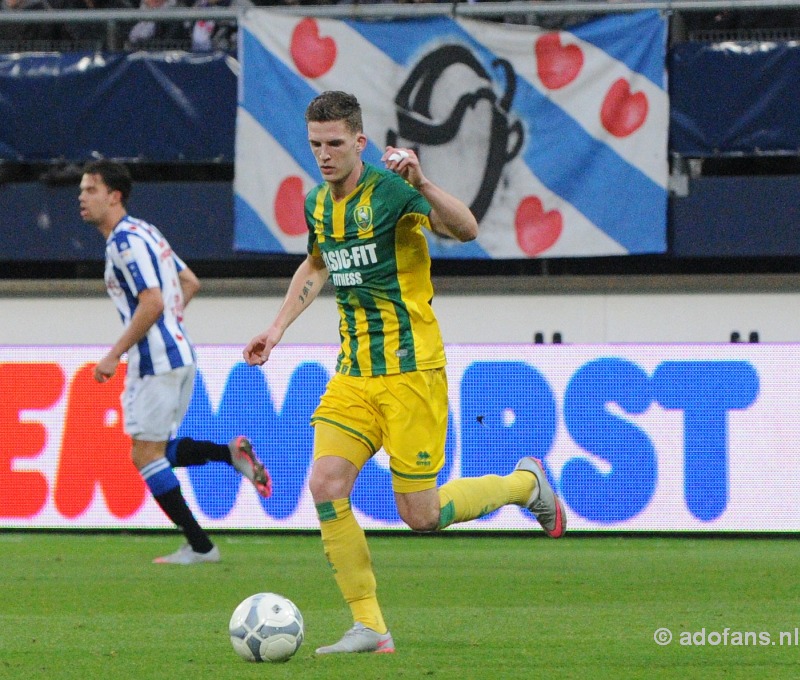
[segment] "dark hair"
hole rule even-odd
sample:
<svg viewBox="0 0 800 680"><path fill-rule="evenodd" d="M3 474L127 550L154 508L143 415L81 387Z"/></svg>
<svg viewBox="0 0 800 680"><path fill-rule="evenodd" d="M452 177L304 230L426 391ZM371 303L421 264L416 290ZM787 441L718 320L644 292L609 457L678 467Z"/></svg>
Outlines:
<svg viewBox="0 0 800 680"><path fill-rule="evenodd" d="M130 172L126 165L118 162L107 160L99 160L88 162L83 169L83 174L92 174L99 175L108 188L113 191L119 191L121 194L121 201L124 206L130 195L132 187L132 180Z"/></svg>
<svg viewBox="0 0 800 680"><path fill-rule="evenodd" d="M351 132L359 133L363 131L363 124L360 104L354 95L340 91L325 91L313 99L306 109L305 118L306 122L320 122L343 121Z"/></svg>

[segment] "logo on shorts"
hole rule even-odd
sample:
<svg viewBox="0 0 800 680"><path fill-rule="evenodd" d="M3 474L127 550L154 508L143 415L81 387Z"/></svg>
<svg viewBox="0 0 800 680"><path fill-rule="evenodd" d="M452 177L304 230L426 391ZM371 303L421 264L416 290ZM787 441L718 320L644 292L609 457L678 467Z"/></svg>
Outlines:
<svg viewBox="0 0 800 680"><path fill-rule="evenodd" d="M430 467L431 463L431 458L430 454L426 451L420 451L417 455L417 466L422 467Z"/></svg>

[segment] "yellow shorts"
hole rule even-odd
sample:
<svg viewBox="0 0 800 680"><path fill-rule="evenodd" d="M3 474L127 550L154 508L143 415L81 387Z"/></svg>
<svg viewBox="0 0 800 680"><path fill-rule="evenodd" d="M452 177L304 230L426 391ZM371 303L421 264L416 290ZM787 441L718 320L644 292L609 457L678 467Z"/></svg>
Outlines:
<svg viewBox="0 0 800 680"><path fill-rule="evenodd" d="M336 454L351 461L359 470L382 447L389 456L393 487L396 492L408 493L436 487L436 478L445 461L444 457L448 418L448 394L446 373L444 367L385 376L357 377L336 373L331 379L311 420L311 425L326 424L335 428L361 443L345 450L336 437L324 437L325 428L319 428L315 437L314 458Z"/></svg>

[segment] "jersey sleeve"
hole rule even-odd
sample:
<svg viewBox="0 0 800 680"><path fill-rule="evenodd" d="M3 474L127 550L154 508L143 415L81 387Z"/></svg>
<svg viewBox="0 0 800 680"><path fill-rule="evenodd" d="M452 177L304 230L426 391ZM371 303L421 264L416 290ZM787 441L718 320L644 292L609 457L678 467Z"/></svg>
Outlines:
<svg viewBox="0 0 800 680"><path fill-rule="evenodd" d="M428 201L417 191L413 189L413 193L408 202L406 212L420 213L428 218L432 209Z"/></svg>
<svg viewBox="0 0 800 680"><path fill-rule="evenodd" d="M308 231L307 248L307 254L317 257L320 253L317 241L317 236L315 232L313 212L315 203L314 197L317 191L311 191L305 200L304 207L304 214L306 225Z"/></svg>
<svg viewBox="0 0 800 680"><path fill-rule="evenodd" d="M135 291L136 295L149 288L161 288L154 264L156 255L144 240L127 232L123 232L114 237L114 243L118 267L125 277L131 290Z"/></svg>
<svg viewBox="0 0 800 680"><path fill-rule="evenodd" d="M173 251L172 254L175 265L178 273L188 268L185 262Z"/></svg>
<svg viewBox="0 0 800 680"><path fill-rule="evenodd" d="M405 201L401 211L402 215L421 215L426 219L418 221L427 228L431 229L429 216L432 209L428 201L419 191L404 180L401 180L405 190L399 192Z"/></svg>

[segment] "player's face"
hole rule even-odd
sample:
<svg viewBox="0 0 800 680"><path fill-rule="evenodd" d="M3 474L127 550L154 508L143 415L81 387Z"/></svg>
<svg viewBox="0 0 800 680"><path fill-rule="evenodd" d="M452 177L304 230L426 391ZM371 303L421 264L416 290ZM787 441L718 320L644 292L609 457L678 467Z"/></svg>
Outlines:
<svg viewBox="0 0 800 680"><path fill-rule="evenodd" d="M333 185L345 186L349 180L356 183L361 170L360 155L366 144L366 136L362 133L351 132L343 121L330 121L326 122L308 122L308 136L310 145L321 172L324 180Z"/></svg>
<svg viewBox="0 0 800 680"><path fill-rule="evenodd" d="M94 174L84 174L81 181L79 198L81 219L92 224L100 224L104 222L114 201L113 193L103 181L101 176Z"/></svg>

